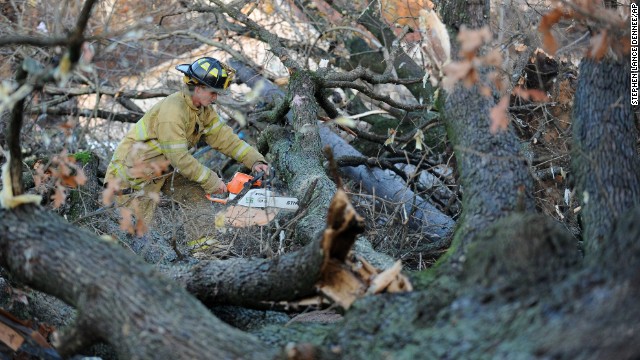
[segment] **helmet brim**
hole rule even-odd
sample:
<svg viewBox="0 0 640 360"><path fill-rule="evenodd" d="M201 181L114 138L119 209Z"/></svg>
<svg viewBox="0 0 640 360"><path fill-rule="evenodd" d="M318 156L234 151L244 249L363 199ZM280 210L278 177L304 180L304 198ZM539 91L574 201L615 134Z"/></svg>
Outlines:
<svg viewBox="0 0 640 360"><path fill-rule="evenodd" d="M231 92L230 91L229 89L224 89L216 88L209 86L205 83L201 81L199 81L197 77L192 73L190 66L190 64L180 64L175 67L175 69L188 76L195 79L196 80L198 80L199 84L207 88L207 90L214 92L221 95L227 95Z"/></svg>
<svg viewBox="0 0 640 360"><path fill-rule="evenodd" d="M189 64L180 64L175 67L175 69L179 71L188 76L192 76L191 73Z"/></svg>

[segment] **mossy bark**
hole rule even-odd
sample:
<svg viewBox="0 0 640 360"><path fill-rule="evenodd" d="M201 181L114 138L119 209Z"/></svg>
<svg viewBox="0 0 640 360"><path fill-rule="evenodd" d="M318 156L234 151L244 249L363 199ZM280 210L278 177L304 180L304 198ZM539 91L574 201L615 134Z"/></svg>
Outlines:
<svg viewBox="0 0 640 360"><path fill-rule="evenodd" d="M71 189L69 195L69 220L74 220L98 209L101 204L101 196L103 188L100 183L98 173L99 159L95 154L88 152L83 152L72 156L74 156L78 166L82 168L87 180L85 184L79 186L75 189Z"/></svg>
<svg viewBox="0 0 640 360"><path fill-rule="evenodd" d="M445 275L432 280L428 289L411 293L365 298L355 304L346 315L343 323L325 338L324 346L340 349L342 358L357 359L382 359L451 358L455 359L536 358L583 359L598 358L634 358L640 355L640 347L633 339L639 328L640 310L634 303L640 291L635 270L640 263L640 248L637 241L640 225L635 219L640 215L640 207L620 219L614 235L616 246L601 262L583 265L574 237L552 219L539 215L517 213L499 220L480 233L467 251L468 261L462 273Z"/></svg>
<svg viewBox="0 0 640 360"><path fill-rule="evenodd" d="M319 237L299 251L283 255L273 259L236 259L209 261L202 261L195 265L169 266L165 268L165 272L175 279L207 306L226 304L257 308L266 308L270 302L298 300L315 294L315 285L320 279L321 264L327 254L323 254L320 243L321 238Z"/></svg>
<svg viewBox="0 0 640 360"><path fill-rule="evenodd" d="M27 285L55 296L78 309L78 318L71 334L77 335L69 338L63 336L63 346L58 349L63 353L72 354L78 349L100 339L113 345L122 359L147 359L154 358L181 359L208 358L214 352L218 358L273 358L276 353L251 336L230 327L211 315L207 308L178 285L162 276L152 268L116 244L104 241L87 231L73 227L56 216L33 206L26 205L10 211L0 210L0 264Z"/></svg>
<svg viewBox="0 0 640 360"><path fill-rule="evenodd" d="M583 237L587 254L593 253L596 257L608 241L607 237L616 218L625 213L634 205L640 203L640 163L637 152L638 133L634 120L630 96L630 67L627 61L619 62L608 59L598 62L586 59L580 63L578 86L575 96L572 128L573 130L572 167L576 180L576 194L582 203L581 215L584 233Z"/></svg>
<svg viewBox="0 0 640 360"><path fill-rule="evenodd" d="M441 16L444 24L457 31L464 25L464 26L472 28L479 28L488 22L488 20L490 9L490 1L486 0L454 0L450 1L446 0L435 1L437 9Z"/></svg>
<svg viewBox="0 0 640 360"><path fill-rule="evenodd" d="M490 130L490 112L496 104L494 98L482 96L476 87L468 89L460 84L449 95L445 104L445 121L450 140L455 152L461 184L463 188L463 215L459 221L454 241L460 242L456 249L457 255L463 255L466 247L477 234L493 222L512 213L530 211L535 208L532 194L533 182L524 156L520 154L519 141L510 127L505 130L500 130L494 134Z"/></svg>

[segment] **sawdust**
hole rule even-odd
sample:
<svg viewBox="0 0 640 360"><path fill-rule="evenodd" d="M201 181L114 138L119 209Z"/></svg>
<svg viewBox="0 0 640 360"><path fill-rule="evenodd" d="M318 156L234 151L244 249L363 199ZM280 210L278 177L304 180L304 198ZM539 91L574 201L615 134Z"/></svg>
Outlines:
<svg viewBox="0 0 640 360"><path fill-rule="evenodd" d="M268 224L275 219L276 216L279 212L279 210L274 208L263 209L257 208L250 208L242 206L229 206L226 210L222 211L218 216L224 216L224 224L228 226L242 228L252 226L263 226Z"/></svg>

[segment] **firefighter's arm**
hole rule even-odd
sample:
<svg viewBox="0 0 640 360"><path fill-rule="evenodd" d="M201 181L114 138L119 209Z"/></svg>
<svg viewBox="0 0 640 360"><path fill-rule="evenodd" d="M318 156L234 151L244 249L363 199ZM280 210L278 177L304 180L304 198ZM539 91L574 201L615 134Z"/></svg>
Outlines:
<svg viewBox="0 0 640 360"><path fill-rule="evenodd" d="M178 170L183 176L201 185L206 193L219 193L224 192L225 186L223 182L214 172L197 161L188 151L188 143L186 139L184 123L174 116L175 121L169 120L159 122L157 132L160 149L174 168Z"/></svg>
<svg viewBox="0 0 640 360"><path fill-rule="evenodd" d="M211 122L206 126L204 131L205 141L213 148L243 164L248 168L253 170L255 166L261 163L267 164L266 160L259 152L237 136L229 126L224 123L215 115Z"/></svg>

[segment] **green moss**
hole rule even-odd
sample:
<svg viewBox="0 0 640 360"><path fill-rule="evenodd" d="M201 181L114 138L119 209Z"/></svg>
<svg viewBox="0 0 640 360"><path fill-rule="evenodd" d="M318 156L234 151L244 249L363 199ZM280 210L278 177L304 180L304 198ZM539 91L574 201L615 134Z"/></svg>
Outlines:
<svg viewBox="0 0 640 360"><path fill-rule="evenodd" d="M93 156L91 152L87 151L81 151L71 155L76 161L78 161L84 165L87 165L91 160Z"/></svg>
<svg viewBox="0 0 640 360"><path fill-rule="evenodd" d="M335 324L329 323L301 322L295 322L288 325L268 325L251 332L267 344L274 346L284 347L290 343L308 343L318 346L322 345L325 338L329 333L335 329Z"/></svg>
<svg viewBox="0 0 640 360"><path fill-rule="evenodd" d="M466 282L472 284L527 284L531 285L557 277L562 277L566 271L579 261L579 257L576 240L559 224L544 216L533 214L515 214L498 221L479 236L468 248L464 274Z"/></svg>

